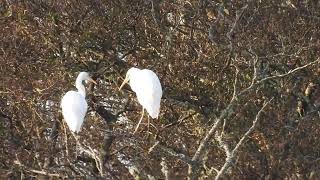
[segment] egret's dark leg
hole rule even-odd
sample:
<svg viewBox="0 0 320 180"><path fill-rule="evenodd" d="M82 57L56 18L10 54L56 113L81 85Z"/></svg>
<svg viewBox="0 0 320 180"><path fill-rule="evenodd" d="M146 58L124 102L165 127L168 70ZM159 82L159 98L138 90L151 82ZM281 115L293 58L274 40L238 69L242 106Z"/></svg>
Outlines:
<svg viewBox="0 0 320 180"><path fill-rule="evenodd" d="M135 134L136 133L138 129L140 124L142 121L144 114L144 107L142 110L142 115L137 126L136 126L135 130L133 134Z"/></svg>

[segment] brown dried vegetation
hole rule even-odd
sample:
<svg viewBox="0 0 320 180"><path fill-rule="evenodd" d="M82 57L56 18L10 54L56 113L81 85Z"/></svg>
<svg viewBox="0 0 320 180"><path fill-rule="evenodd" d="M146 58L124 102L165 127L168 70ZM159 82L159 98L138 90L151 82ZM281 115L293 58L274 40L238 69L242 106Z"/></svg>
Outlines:
<svg viewBox="0 0 320 180"><path fill-rule="evenodd" d="M165 179L229 178L234 179L316 179L320 177L319 155L320 147L318 142L320 135L319 109L320 105L319 66L320 42L320 4L317 0L289 1L210 1L206 0L192 1L130 0L92 1L51 1L31 0L26 2L3 0L0 4L0 78L0 176L7 179L53 177L111 179ZM121 93L117 90L127 69L132 66L151 69L158 74L164 89L160 118L152 121L151 133L148 137L144 124L140 133L132 136L133 129L139 118L141 109L133 93L128 86ZM89 111L80 134L81 147L76 147L75 141L61 118L60 103L62 95L73 88L74 81L79 71L90 71L98 85L88 87ZM235 148L234 154L227 155Z"/></svg>

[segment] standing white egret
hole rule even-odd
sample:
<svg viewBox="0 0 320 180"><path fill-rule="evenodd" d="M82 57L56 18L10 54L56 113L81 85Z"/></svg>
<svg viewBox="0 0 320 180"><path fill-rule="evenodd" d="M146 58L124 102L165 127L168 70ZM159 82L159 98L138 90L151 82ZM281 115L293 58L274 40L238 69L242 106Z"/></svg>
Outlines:
<svg viewBox="0 0 320 180"><path fill-rule="evenodd" d="M83 81L88 81L92 82L96 84L94 80L90 78L89 74L86 72L80 72L76 80L76 87L78 91L68 91L63 97L61 101L62 114L63 114L64 119L72 132L78 133L80 130L84 120L88 107L85 97L86 95L85 88L83 84Z"/></svg>
<svg viewBox="0 0 320 180"><path fill-rule="evenodd" d="M136 127L134 133L136 133L144 115L144 108L153 119L158 118L160 110L160 103L162 95L162 88L159 79L155 73L153 71L146 69L141 70L137 68L132 67L127 71L125 79L121 85L119 89L120 90L128 81L131 88L136 94L138 101L142 106L142 115L137 126ZM148 117L148 131L149 129L149 115Z"/></svg>

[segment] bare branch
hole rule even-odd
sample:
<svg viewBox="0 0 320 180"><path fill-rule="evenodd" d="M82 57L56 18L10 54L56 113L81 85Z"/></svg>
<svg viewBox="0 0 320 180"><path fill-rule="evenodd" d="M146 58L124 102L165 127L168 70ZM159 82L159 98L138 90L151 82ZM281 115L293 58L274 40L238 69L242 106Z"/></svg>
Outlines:
<svg viewBox="0 0 320 180"><path fill-rule="evenodd" d="M251 84L252 86L258 78L258 69L257 65L258 61L258 55L254 52L253 51L251 48L251 46L249 50L254 56L253 59L253 64L254 72Z"/></svg>
<svg viewBox="0 0 320 180"><path fill-rule="evenodd" d="M320 62L320 58L316 58L318 59L316 60L304 65L291 70L289 72L282 74L270 76L262 79L257 82L257 84L260 84L266 81L273 79L282 78L293 74L312 65L316 64Z"/></svg>
<svg viewBox="0 0 320 180"><path fill-rule="evenodd" d="M175 125L179 125L185 121L185 120L191 118L194 114L195 116L196 112L193 112L189 113L190 114L184 116L180 118L176 121L168 124L161 128L160 131L160 132L167 128L171 127Z"/></svg>
<svg viewBox="0 0 320 180"><path fill-rule="evenodd" d="M219 144L224 150L226 154L226 157L229 158L232 156L232 151L230 149L229 145L222 139L222 135L218 136L216 136L216 138Z"/></svg>
<svg viewBox="0 0 320 180"><path fill-rule="evenodd" d="M103 170L103 162L100 157L90 146L83 145L79 143L78 144L80 151L81 152L83 152L90 156L94 161L95 163L95 165L99 172L102 177L104 175Z"/></svg>
<svg viewBox="0 0 320 180"><path fill-rule="evenodd" d="M227 36L231 44L232 44L232 36L239 20L242 16L245 10L247 9L248 5L247 3L245 6L240 9L240 10L236 12L236 18L233 24L231 29L230 30L227 34Z"/></svg>
<svg viewBox="0 0 320 180"><path fill-rule="evenodd" d="M232 99L235 99L236 98L237 90L236 88L238 80L239 69L236 67L236 71L233 85L233 92Z"/></svg>
<svg viewBox="0 0 320 180"><path fill-rule="evenodd" d="M233 35L238 23L242 16L245 10L247 9L248 5L247 3L246 5L242 7L239 11L236 12L236 18L230 30L226 35L229 41L229 56L228 60L226 64L226 68L227 67L229 66L231 62L232 56L234 50L233 49Z"/></svg>
<svg viewBox="0 0 320 180"><path fill-rule="evenodd" d="M120 152L118 152L117 155L117 159L127 168L129 172L134 178L135 179L156 179L151 175L147 174L139 164L135 162L130 159L124 154L123 154Z"/></svg>
<svg viewBox="0 0 320 180"><path fill-rule="evenodd" d="M223 144L223 146L225 150L227 156L226 159L225 163L221 169L219 171L216 177L215 178L216 180L220 178L224 173L231 165L240 147L244 142L247 138L254 130L260 117L262 112L265 108L274 98L273 98L268 101L269 102L264 103L263 107L259 110L252 125L249 129L243 136L239 141L235 147L232 151L231 153L227 153L229 152L228 146Z"/></svg>
<svg viewBox="0 0 320 180"><path fill-rule="evenodd" d="M164 175L166 180L170 179L169 178L169 170L167 162L166 164L166 159L164 158L162 158L160 165L162 166L161 170Z"/></svg>
<svg viewBox="0 0 320 180"><path fill-rule="evenodd" d="M247 88L243 90L239 93L237 94L235 99L231 99L230 103L228 105L221 113L219 117L218 117L213 125L208 132L199 145L197 150L194 155L192 159L192 161L197 162L201 160L203 155L205 151L208 147L209 143L217 129L222 120L234 113L234 111L233 110L236 104L237 100L242 97L249 92L259 85L260 85L268 80L281 78L286 77L295 73L299 71L317 63L320 61L320 57L318 59L307 64L289 71L288 73L277 75L271 76L260 80L253 84L252 84ZM196 179L197 175L199 172L199 168L194 166L189 166L189 170L188 171L189 175L189 179Z"/></svg>
<svg viewBox="0 0 320 180"><path fill-rule="evenodd" d="M178 153L171 149L166 147L162 146L159 141L156 141L154 145L150 148L149 149L148 153L155 153L160 154L164 156L167 156L176 158L186 163L187 164L193 164L193 162L187 155L180 153Z"/></svg>
<svg viewBox="0 0 320 180"><path fill-rule="evenodd" d="M23 164L21 162L17 157L17 156L15 157L17 158L14 162L14 164L18 165L21 168L25 170L33 173L38 174L44 175L52 177L67 178L66 176L59 174L54 173L50 173L42 169L43 170L38 170L29 168L27 167Z"/></svg>

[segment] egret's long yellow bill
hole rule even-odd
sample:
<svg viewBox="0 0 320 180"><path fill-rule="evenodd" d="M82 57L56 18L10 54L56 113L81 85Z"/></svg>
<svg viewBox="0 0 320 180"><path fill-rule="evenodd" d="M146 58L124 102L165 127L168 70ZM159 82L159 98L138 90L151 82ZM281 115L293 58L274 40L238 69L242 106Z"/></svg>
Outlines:
<svg viewBox="0 0 320 180"><path fill-rule="evenodd" d="M92 79L90 78L87 80L95 84L96 85L98 84Z"/></svg>

